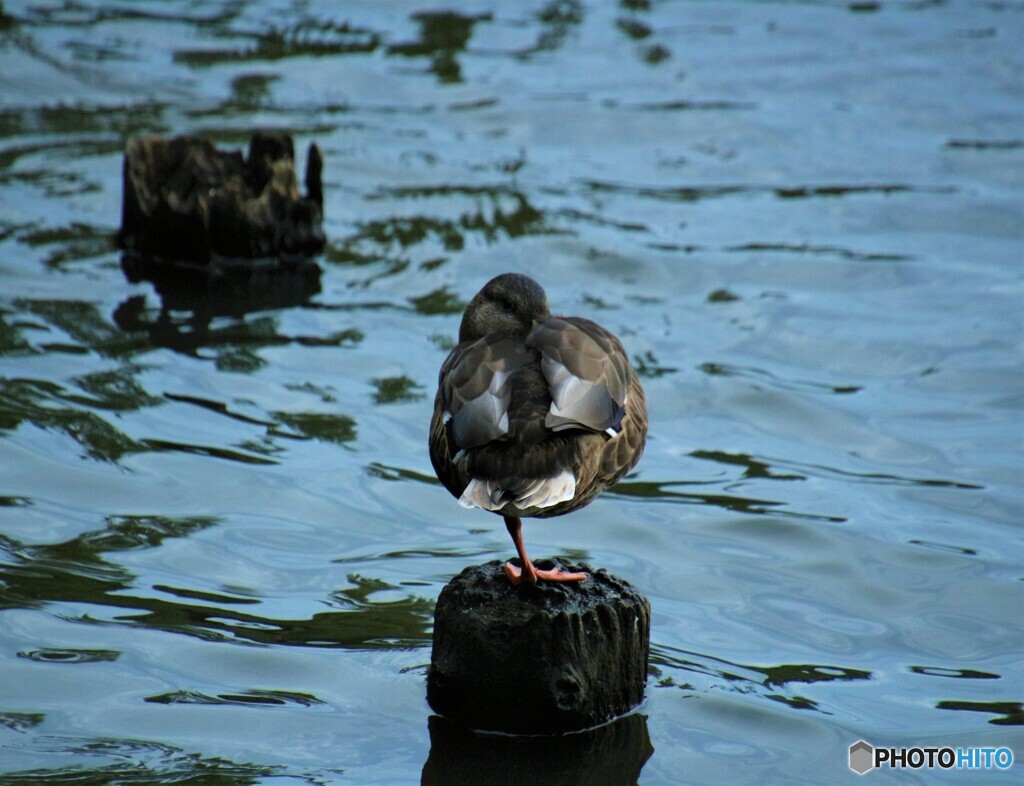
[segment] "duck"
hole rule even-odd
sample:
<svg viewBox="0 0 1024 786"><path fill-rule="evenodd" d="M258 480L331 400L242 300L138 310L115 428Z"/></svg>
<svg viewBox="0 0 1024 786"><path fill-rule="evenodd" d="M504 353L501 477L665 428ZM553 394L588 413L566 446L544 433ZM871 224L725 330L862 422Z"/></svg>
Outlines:
<svg viewBox="0 0 1024 786"><path fill-rule="evenodd" d="M440 368L429 436L429 454L437 477L463 508L484 510L502 516L517 553L519 565L507 561L503 569L511 585L535 585L538 581L577 582L588 579L588 573L536 567L526 554L522 533L522 519L560 516L581 509L631 471L643 455L648 429L645 393L620 340L608 330L587 318L551 315L546 292L532 277L506 272L491 279L468 303L461 320L457 343Z"/></svg>

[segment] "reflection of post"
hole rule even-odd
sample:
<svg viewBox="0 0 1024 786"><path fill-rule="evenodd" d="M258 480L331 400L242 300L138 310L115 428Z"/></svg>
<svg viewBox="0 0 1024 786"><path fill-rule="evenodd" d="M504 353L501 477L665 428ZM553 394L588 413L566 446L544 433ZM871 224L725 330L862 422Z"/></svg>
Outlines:
<svg viewBox="0 0 1024 786"><path fill-rule="evenodd" d="M431 741L430 753L423 770L421 782L424 786L463 784L486 786L491 784L557 784L561 786L590 786L594 784L635 784L644 765L653 752L648 733L646 716L630 715L613 722L583 732L554 736L514 736L477 733L465 730L438 716L432 716L428 721Z"/></svg>
<svg viewBox="0 0 1024 786"><path fill-rule="evenodd" d="M431 667L428 674L427 699L436 712L468 728L525 734L549 734L589 728L628 711L642 702L649 650L650 607L647 599L622 579L584 565L560 567L590 574L586 581L511 585L498 561L467 568L442 590L436 606Z"/></svg>
<svg viewBox="0 0 1024 786"><path fill-rule="evenodd" d="M126 253L122 257L122 269L128 281L134 284L144 280L152 282L161 302L159 309L146 306L146 296L131 295L114 311L113 320L125 332L148 332L152 345L169 347L181 351L193 351L199 347L220 344L246 343L250 344L287 343L288 337L267 334L264 327L257 330L232 322L219 329L211 329L212 321L219 316L240 319L250 312L267 311L303 305L320 290L320 267L312 260L276 266L220 268L213 270L193 265L155 261L139 255Z"/></svg>

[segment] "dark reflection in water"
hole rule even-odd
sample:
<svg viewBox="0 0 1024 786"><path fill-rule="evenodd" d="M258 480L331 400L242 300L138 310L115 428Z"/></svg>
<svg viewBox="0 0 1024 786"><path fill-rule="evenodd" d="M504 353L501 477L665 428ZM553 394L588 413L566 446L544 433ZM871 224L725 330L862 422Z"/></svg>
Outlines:
<svg viewBox="0 0 1024 786"><path fill-rule="evenodd" d="M479 733L466 730L439 716L431 716L428 722L431 744L430 754L423 768L421 783L425 786L448 786L452 784L510 784L580 784L635 784L644 765L654 752L647 729L647 716L634 714L593 729L559 736L520 736Z"/></svg>
<svg viewBox="0 0 1024 786"><path fill-rule="evenodd" d="M739 453L729 453L722 451L715 451L697 450L690 453L692 457L739 467L743 468L742 478L754 478L780 480L805 480L805 476L796 474L772 473L771 466L767 462L756 459L750 455Z"/></svg>
<svg viewBox="0 0 1024 786"><path fill-rule="evenodd" d="M945 488L969 490L979 490L985 488L980 485L935 478L919 478L898 476L892 474L855 472L813 464L806 464L789 460L750 456L742 453L731 453L720 451L695 450L688 455L692 457L744 468L742 478L759 478L777 480L804 480L811 476L822 477L852 483L869 483L887 485L898 485ZM772 470L772 466L787 468L798 472L781 473Z"/></svg>
<svg viewBox="0 0 1024 786"><path fill-rule="evenodd" d="M524 193L505 186L468 186L447 185L436 187L403 187L378 190L370 199L378 200L430 198L472 203L453 219L422 214L393 215L360 223L356 232L337 242L329 242L324 253L326 262L359 267L372 267L373 272L357 282L359 286L367 287L374 282L406 272L411 266L410 249L421 246L439 255L422 261L418 266L423 270L435 270L448 262L448 255L463 250L469 237L478 238L491 245L505 239L536 235L554 234L564 231L555 228L545 221L544 214L529 201Z"/></svg>
<svg viewBox="0 0 1024 786"><path fill-rule="evenodd" d="M320 267L314 260L303 258L287 261L272 259L216 263L205 265L154 260L132 253L124 253L121 258L122 271L129 283L152 282L165 311L191 311L201 317L237 316L256 311L287 308L306 304L312 296L320 292Z"/></svg>
<svg viewBox="0 0 1024 786"><path fill-rule="evenodd" d="M935 706L939 709L953 710L971 712L988 713L996 715L987 722L995 725L1024 726L1024 703L1018 702L987 702L952 700L938 701Z"/></svg>
<svg viewBox="0 0 1024 786"><path fill-rule="evenodd" d="M327 413L292 413L278 412L274 416L282 423L305 437L338 444L343 444L356 440L356 422L351 417ZM271 429L269 433L274 434L281 434L275 429Z"/></svg>
<svg viewBox="0 0 1024 786"><path fill-rule="evenodd" d="M53 269L65 269L75 262L96 257L114 250L115 241L107 229L80 223L74 223L67 227L35 229L22 233L19 237L20 242L40 249L55 246L43 259L44 264ZM4 167L4 161L0 160L0 170Z"/></svg>
<svg viewBox="0 0 1024 786"><path fill-rule="evenodd" d="M50 663L90 663L116 660L122 654L115 650L57 649L53 648L38 650L19 651L18 656L34 661Z"/></svg>
<svg viewBox="0 0 1024 786"><path fill-rule="evenodd" d="M584 21L585 9L581 0L549 0L537 13L537 19L543 26L538 36L536 44L532 49L516 53L520 56L526 56L535 52L541 52L558 49L564 42L570 31Z"/></svg>
<svg viewBox="0 0 1024 786"><path fill-rule="evenodd" d="M635 355L633 359L633 364L636 371L639 376L647 378L657 378L665 375L674 373L678 371L678 367L666 366L662 365L653 352L648 351L642 355Z"/></svg>
<svg viewBox="0 0 1024 786"><path fill-rule="evenodd" d="M959 679L1001 679L1000 675L981 671L966 669L954 669L937 667L911 666L909 670L913 673L929 676L935 676Z"/></svg>
<svg viewBox="0 0 1024 786"><path fill-rule="evenodd" d="M41 713L5 712L0 712L0 727L15 731L24 731L37 726L44 721L45 715Z"/></svg>
<svg viewBox="0 0 1024 786"><path fill-rule="evenodd" d="M699 370L711 376L730 376L743 377L761 382L780 389L800 391L804 390L809 391L829 392L837 394L845 394L856 393L861 390L861 386L849 385L835 386L812 381L780 379L777 375L761 369L718 363L704 363L699 366Z"/></svg>
<svg viewBox="0 0 1024 786"><path fill-rule="evenodd" d="M226 14L209 26L222 28L222 37L241 39L246 42L240 46L221 48L181 49L175 52L173 60L193 68L207 68L223 63L234 63L252 61L272 61L295 57L322 57L373 52L380 45L380 34L370 29L341 22L308 19L282 26L269 26L262 30L252 32L225 27L223 23L230 22L232 17Z"/></svg>
<svg viewBox="0 0 1024 786"><path fill-rule="evenodd" d="M254 689L230 694L224 693L211 696L195 690L182 690L146 697L145 701L149 703L162 704L236 705L277 706L295 705L303 707L312 707L326 703L311 694L287 691Z"/></svg>
<svg viewBox="0 0 1024 786"><path fill-rule="evenodd" d="M126 256L121 261L129 281L152 280L161 302L157 309L148 305L146 295L133 295L122 302L108 321L94 303L74 300L17 299L11 309L0 310L0 355L17 356L48 354L97 355L122 362L119 366L80 375L66 382L27 378L0 378L0 430L14 431L25 423L68 435L90 459L117 464L132 454L151 452L182 452L254 464L277 463L266 457L281 452L280 439L313 439L345 445L358 437L355 419L337 412L270 412L263 418L234 414L227 404L179 394L151 395L139 381L141 355L159 346L193 356L210 349L217 370L251 374L265 365L260 348L293 344L310 347L351 347L363 340L362 331L346 327L323 335L283 335L276 315L248 316L251 312L303 305L319 290L319 267L312 263L245 269L174 269ZM131 436L125 432L116 415L164 405L168 400L199 406L237 420L266 428L263 437L231 447ZM404 376L377 380L379 402L413 400L419 397L416 383Z"/></svg>
<svg viewBox="0 0 1024 786"><path fill-rule="evenodd" d="M650 501L714 506L741 513L766 514L779 511L787 502L727 493L678 492L674 488L716 485L722 486L724 492L730 492L745 481L803 481L815 477L855 484L863 483L928 488L942 488L975 491L985 488L980 485L938 478L903 477L891 474L856 472L818 465L716 450L697 450L689 452L690 457L742 469L738 476L724 480L641 481L626 479L607 493L613 495ZM784 514L788 517L837 523L846 522L846 517L810 512L802 512L787 509Z"/></svg>
<svg viewBox="0 0 1024 786"><path fill-rule="evenodd" d="M390 466L379 463L371 463L365 467L365 472L373 477L386 480L397 481L404 480L431 485L439 485L439 482L435 476L399 467Z"/></svg>
<svg viewBox="0 0 1024 786"><path fill-rule="evenodd" d="M796 244L790 243L778 243L752 242L739 245L728 246L724 250L732 252L748 252L761 253L768 252L781 253L804 254L812 256L834 256L844 259L859 261L877 261L896 262L911 261L915 258L911 255L890 253L872 253L860 252L845 248L831 245L817 245L805 243Z"/></svg>
<svg viewBox="0 0 1024 786"><path fill-rule="evenodd" d="M374 397L375 403L384 404L418 400L423 398L427 395L422 391L423 387L407 376L403 375L395 377L379 378L372 380L376 390Z"/></svg>
<svg viewBox="0 0 1024 786"><path fill-rule="evenodd" d="M104 357L126 359L139 352L150 349L150 344L138 337L127 335L106 319L94 303L73 299L18 299L13 302L14 307L41 319L43 324L24 320L11 326L13 335L19 337L29 330L63 333L73 341L41 342L37 349L47 352L63 352L82 355L91 350Z"/></svg>
<svg viewBox="0 0 1024 786"><path fill-rule="evenodd" d="M86 784L98 786L102 784L209 784L219 786L247 786L273 778L288 778L311 784L322 784L344 773L342 769L304 770L288 766L244 763L217 756L206 756L171 745L145 740L102 738L53 737L48 741L53 748L90 759L89 765L27 770L7 773L0 780L4 784Z"/></svg>
<svg viewBox="0 0 1024 786"><path fill-rule="evenodd" d="M134 577L128 570L104 558L103 554L159 546L166 538L187 537L190 533L212 526L218 520L211 517L172 518L163 516L113 516L108 519L106 528L83 533L68 541L42 545L26 545L12 538L0 535L0 550L4 563L0 567L0 608L27 608L60 601L117 606L126 606L129 599L113 594L129 588Z"/></svg>
<svg viewBox="0 0 1024 786"><path fill-rule="evenodd" d="M410 301L417 312L424 315L453 314L462 312L465 307L465 303L445 286L424 295L410 298Z"/></svg>
<svg viewBox="0 0 1024 786"><path fill-rule="evenodd" d="M712 506L746 514L766 514L789 503L784 502L727 494L674 492L672 488L682 486L709 485L708 481L673 481L659 482L631 481L627 480L620 483L606 493L611 496L620 496L628 498L638 498L653 502L662 502ZM786 510L786 517L840 523L845 521L845 517Z"/></svg>
<svg viewBox="0 0 1024 786"><path fill-rule="evenodd" d="M953 149L982 150L1012 150L1024 148L1024 140L1018 139L998 140L954 139L947 142L947 147Z"/></svg>
<svg viewBox="0 0 1024 786"><path fill-rule="evenodd" d="M715 685L743 694L757 694L766 699L784 704L794 709L811 710L828 714L816 701L792 692L792 686L826 682L840 682L869 680L873 677L870 671L830 665L812 664L781 664L773 666L759 666L737 663L705 654L683 650L668 645L651 643L650 673L658 680L657 687L674 687L689 691L696 689L684 675L680 679L668 672L676 672L681 675L694 674L711 677Z"/></svg>
<svg viewBox="0 0 1024 786"><path fill-rule="evenodd" d="M144 450L142 444L126 435L101 416L81 408L81 401L73 401L76 396L55 383L40 380L22 379L0 379L0 430L14 430L26 422L42 429L62 432L83 448L89 458L116 463L126 455ZM128 409L137 408L129 404ZM125 371L126 376L133 372Z"/></svg>
<svg viewBox="0 0 1024 786"><path fill-rule="evenodd" d="M163 398L151 396L138 386L132 376L138 372L137 366L131 365L111 371L89 375L73 381L88 397L52 382L27 379L0 380L0 430L14 430L27 421L39 428L63 432L83 448L85 457L116 464L131 454L150 452L182 452L251 464L276 463L265 457L279 452L278 439L312 439L339 444L351 442L357 435L355 420L343 413L275 412L266 420L233 413L226 404L175 394L166 394ZM245 450L152 438L133 439L111 422L90 409L108 410L117 413L160 405L167 400L190 404L251 424L265 427L265 433L261 440L249 440L239 445ZM244 371L237 356L233 354L234 371ZM220 355L218 367L225 368L228 361ZM265 343L287 343L284 339Z"/></svg>
<svg viewBox="0 0 1024 786"><path fill-rule="evenodd" d="M490 20L491 14L466 15L451 11L415 12L412 17L420 26L419 40L410 42L392 44L388 48L388 54L410 57L426 56L431 58L430 71L436 75L441 83L457 83L462 81L461 68L456 56L461 51L465 50L476 22Z"/></svg>
<svg viewBox="0 0 1024 786"><path fill-rule="evenodd" d="M124 624L180 633L206 640L231 641L239 643L365 649L415 648L428 643L434 604L429 600L404 594L397 600L376 601L372 594L399 589L384 581L351 574L349 580L354 586L331 594L329 604L339 610L314 614L310 619L272 619L241 611L231 606L253 606L259 601L162 585L152 587L163 597L133 594L137 576L103 555L122 551L157 547L166 539L186 536L217 523L212 517L110 516L106 529L87 532L62 543L31 546L0 534L0 609L37 607L53 603L88 604L98 609L66 618L83 622ZM36 653L31 659L73 661L87 658L87 652L67 656ZM177 596L188 602L176 602ZM99 609L109 610L105 616Z"/></svg>
<svg viewBox="0 0 1024 786"><path fill-rule="evenodd" d="M162 303L156 312L147 307L145 297L133 296L122 303L114 313L114 321L125 332L135 334L145 332L154 346L166 346L182 352L194 353L199 347L226 345L235 348L249 344L264 346L294 341L322 345L338 344L362 338L360 333L351 331L323 338L290 338L277 335L275 326L267 336L267 321L241 322L218 328L211 327L215 318L229 316L238 319L249 313L305 305L320 289L320 268L315 262L304 260L282 265L276 261L228 266L204 266L155 262L132 254L124 254L122 258L122 269L129 282L151 281Z"/></svg>
<svg viewBox="0 0 1024 786"><path fill-rule="evenodd" d="M853 184L836 184L783 187L750 184L738 185L674 186L653 187L599 180L585 180L580 185L594 193L625 194L645 199L674 202L694 202L743 195L769 194L781 199L799 199L838 198L862 195L889 195L905 193L954 193L956 188L941 186L916 186L904 183Z"/></svg>
<svg viewBox="0 0 1024 786"><path fill-rule="evenodd" d="M119 153L123 150L123 142L130 136L168 130L160 119L166 108L166 104L141 102L119 106L109 106L100 110L90 107L79 107L63 105L7 109L0 116L0 137L16 136L33 133L48 134L113 134L117 142L103 143L103 147L95 147L100 143L95 140L48 140L5 148L1 161L9 166L22 156L42 150L89 151L96 153L106 150Z"/></svg>

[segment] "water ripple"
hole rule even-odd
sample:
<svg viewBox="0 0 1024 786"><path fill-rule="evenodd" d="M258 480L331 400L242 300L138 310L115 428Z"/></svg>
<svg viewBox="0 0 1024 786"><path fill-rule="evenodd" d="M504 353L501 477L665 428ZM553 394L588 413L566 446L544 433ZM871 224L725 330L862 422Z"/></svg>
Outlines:
<svg viewBox="0 0 1024 786"><path fill-rule="evenodd" d="M740 513L760 514L777 513L791 518L834 523L841 523L847 520L843 517L784 509L789 503L781 500L771 500L727 494L688 493L669 490L675 487L699 485L710 485L709 481L670 481L660 482L627 480L619 483L605 494L609 495L635 499L656 503L670 503L704 505L720 508Z"/></svg>
<svg viewBox="0 0 1024 786"><path fill-rule="evenodd" d="M85 737L49 735L33 743L32 750L87 758L85 763L15 771L9 770L4 779L12 783L27 784L80 783L175 783L200 781L239 786L263 780L289 778L315 786L331 782L344 773L342 769L326 768L311 770L286 765L245 763L218 756L207 756L170 745L144 740L124 738Z"/></svg>
<svg viewBox="0 0 1024 786"><path fill-rule="evenodd" d="M580 180L581 185L589 192L623 194L660 201L681 202L694 202L738 195L771 195L784 200L819 198L836 198L861 195L926 194L953 194L958 190L952 186L921 186L905 183L838 184L787 186L789 187L743 184L686 186L641 186L619 182L596 180Z"/></svg>
<svg viewBox="0 0 1024 786"><path fill-rule="evenodd" d="M258 689L251 689L235 693L225 693L210 695L194 690L182 690L146 697L144 702L160 704L236 705L249 706L280 706L295 705L303 707L314 707L326 703L311 694L289 691Z"/></svg>
<svg viewBox="0 0 1024 786"><path fill-rule="evenodd" d="M652 642L651 653L651 672L658 680L657 687L672 687L705 693L720 690L742 694L750 694L800 710L810 710L830 714L819 702L793 692L795 686L826 682L843 682L873 679L871 672L865 670L818 664L782 664L771 666L755 666L733 662L712 656ZM665 670L685 677L681 683L676 677L664 675ZM691 683L695 674L698 678Z"/></svg>
<svg viewBox="0 0 1024 786"><path fill-rule="evenodd" d="M854 385L832 385L811 381L785 379L771 372L759 368L719 363L707 362L697 366L699 370L710 376L732 376L757 380L779 389L798 391L827 392L838 394L848 394L860 392L862 387Z"/></svg>
<svg viewBox="0 0 1024 786"><path fill-rule="evenodd" d="M18 657L45 663L91 663L117 660L121 653L115 650L87 649L45 648L45 649L21 651L17 653Z"/></svg>

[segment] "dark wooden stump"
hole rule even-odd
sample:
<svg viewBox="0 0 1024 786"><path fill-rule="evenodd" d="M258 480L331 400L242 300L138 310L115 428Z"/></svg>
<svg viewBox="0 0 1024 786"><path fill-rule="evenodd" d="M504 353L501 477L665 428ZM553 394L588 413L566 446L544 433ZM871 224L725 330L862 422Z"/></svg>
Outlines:
<svg viewBox="0 0 1024 786"><path fill-rule="evenodd" d="M128 143L124 157L122 219L119 241L124 250L161 260L207 264L216 259L237 260L316 255L325 247L322 220L322 158L316 145L310 145L305 176L307 196L299 195L292 138L288 134L259 132L253 134L245 159L239 151L221 152L208 140L195 136L135 138Z"/></svg>
<svg viewBox="0 0 1024 786"><path fill-rule="evenodd" d="M511 586L498 561L465 569L442 590L436 606L431 667L428 673L427 699L436 712L468 728L524 734L547 734L586 729L629 711L643 700L649 651L650 606L646 598L625 581L602 570L596 571L585 565L560 565L565 569L590 573L586 582ZM552 567L541 559L539 567Z"/></svg>

